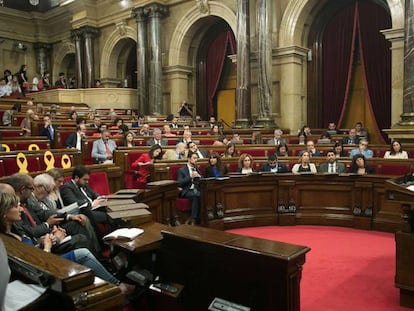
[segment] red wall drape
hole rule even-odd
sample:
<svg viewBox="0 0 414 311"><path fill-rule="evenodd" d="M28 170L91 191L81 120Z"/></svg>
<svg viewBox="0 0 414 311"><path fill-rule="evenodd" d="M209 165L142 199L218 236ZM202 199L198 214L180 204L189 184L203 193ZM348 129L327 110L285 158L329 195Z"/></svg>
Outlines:
<svg viewBox="0 0 414 311"><path fill-rule="evenodd" d="M344 104L347 100L350 81L355 40L354 40L356 24L355 15L355 10L354 6L349 6L341 10L326 26L322 41L323 79L323 121L326 126L330 122L335 122L338 124L345 107Z"/></svg>
<svg viewBox="0 0 414 311"><path fill-rule="evenodd" d="M381 134L379 129L389 127L391 118L391 59L390 44L379 31L391 28L391 20L389 14L380 6L367 1L356 3L341 10L327 25L322 39L323 75L323 123L336 122L340 126L346 107L348 99L349 85L352 74L354 47L356 38L359 38L359 50L363 67L363 71L368 103L372 113L375 117L376 131Z"/></svg>
<svg viewBox="0 0 414 311"><path fill-rule="evenodd" d="M228 49L230 49L230 53L235 54L235 41L233 35L231 31L227 31L218 35L211 43L208 48L207 56L206 61L206 77L208 102L208 115L210 116L215 114L214 107L214 98L220 81L221 75Z"/></svg>
<svg viewBox="0 0 414 311"><path fill-rule="evenodd" d="M363 66L366 89L367 89L367 99L372 113L375 117L377 126L375 130L383 140L382 143L385 143L384 136L380 129L389 127L391 122L391 57L390 44L380 32L382 30L391 28L391 19L387 12L379 6L369 2L362 2L358 4L359 39L361 60Z"/></svg>

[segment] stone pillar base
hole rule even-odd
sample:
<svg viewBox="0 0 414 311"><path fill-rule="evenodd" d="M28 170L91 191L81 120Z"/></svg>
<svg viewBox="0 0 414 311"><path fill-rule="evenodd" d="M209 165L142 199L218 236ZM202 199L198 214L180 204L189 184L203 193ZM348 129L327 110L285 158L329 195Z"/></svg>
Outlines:
<svg viewBox="0 0 414 311"><path fill-rule="evenodd" d="M247 119L237 119L234 123L233 128L249 128L251 125L251 121Z"/></svg>
<svg viewBox="0 0 414 311"><path fill-rule="evenodd" d="M398 125L403 126L414 126L414 113L412 112L408 112L410 113L404 113L401 115L401 119L398 123Z"/></svg>
<svg viewBox="0 0 414 311"><path fill-rule="evenodd" d="M267 118L258 118L255 123L253 127L258 128L272 128L277 127L277 126L273 119L269 118L265 117Z"/></svg>

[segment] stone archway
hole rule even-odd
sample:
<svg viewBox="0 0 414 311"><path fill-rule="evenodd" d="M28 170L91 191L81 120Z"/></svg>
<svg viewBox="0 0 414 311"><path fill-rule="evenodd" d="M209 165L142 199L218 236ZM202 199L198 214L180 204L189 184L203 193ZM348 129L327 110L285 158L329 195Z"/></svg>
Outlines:
<svg viewBox="0 0 414 311"><path fill-rule="evenodd" d="M59 45L55 51L55 56L53 62L53 66L52 71L53 69L53 74L52 81L53 81L57 80L59 72L64 71L66 71L67 67L67 63L70 56L71 55L75 55L76 51L75 50L75 46L72 42L66 41Z"/></svg>
<svg viewBox="0 0 414 311"><path fill-rule="evenodd" d="M236 24L237 26L236 14L232 9L221 3L217 2L210 2L207 8L193 7L184 14L178 22L171 37L169 48L168 62L166 70L164 72L168 82L169 96L170 109L165 109L173 112L177 111L178 105L184 99L192 100L191 96L195 96L196 92L196 85L195 81L196 77L195 69L196 57L196 53L191 55L190 51L198 48L208 26L214 23L219 18L225 21L236 35Z"/></svg>
<svg viewBox="0 0 414 311"><path fill-rule="evenodd" d="M136 44L137 38L136 30L131 27L127 26L123 23L119 23L111 34L107 38L103 47L101 56L100 65L100 75L102 79L117 80L123 78L119 72L117 66L119 58L120 59L122 51L128 48L125 46L128 45L130 41L129 39L133 40Z"/></svg>

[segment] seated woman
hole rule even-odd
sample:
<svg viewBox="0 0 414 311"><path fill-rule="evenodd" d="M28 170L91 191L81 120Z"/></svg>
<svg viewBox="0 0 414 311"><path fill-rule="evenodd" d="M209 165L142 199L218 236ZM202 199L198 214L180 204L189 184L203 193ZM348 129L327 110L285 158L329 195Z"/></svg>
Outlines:
<svg viewBox="0 0 414 311"><path fill-rule="evenodd" d="M21 214L22 210L17 195L10 193L0 193L0 232L10 236L24 243L34 246L32 239L22 234L17 228L15 224L21 220ZM134 291L135 286L124 283L122 283L103 267L101 263L97 260L89 250L85 248L80 248L68 252L60 256L62 257L90 268L95 272L97 276L106 281L118 285L122 293L126 294L130 294ZM46 234L42 239L41 245L35 245L41 248L46 252L51 252L53 244L54 244L59 233L57 230L55 233Z"/></svg>
<svg viewBox="0 0 414 311"><path fill-rule="evenodd" d="M239 167L238 172L243 174L247 174L255 172L255 171L253 167L253 157L249 154L245 153L241 155L238 162L239 163Z"/></svg>
<svg viewBox="0 0 414 311"><path fill-rule="evenodd" d="M146 185L146 183L150 181L151 165L157 160L162 160L162 148L159 144L154 144L150 149L148 153L143 153L131 164L131 168L137 170L137 181L142 184Z"/></svg>
<svg viewBox="0 0 414 311"><path fill-rule="evenodd" d="M299 174L305 172L317 173L317 171L316 167L314 163L310 163L310 153L307 151L303 151L300 156L299 159L299 163L295 164L292 169L292 173L297 174Z"/></svg>
<svg viewBox="0 0 414 311"><path fill-rule="evenodd" d="M217 138L218 139L214 141L212 145L215 146L224 146L228 144L228 140L226 136L225 135L221 135Z"/></svg>
<svg viewBox="0 0 414 311"><path fill-rule="evenodd" d="M304 132L300 132L298 135L298 144L301 145L306 145L307 143L307 136Z"/></svg>
<svg viewBox="0 0 414 311"><path fill-rule="evenodd" d="M333 149L335 152L336 157L347 157L347 155L344 150L343 146L342 141L336 141L334 145L334 147Z"/></svg>
<svg viewBox="0 0 414 311"><path fill-rule="evenodd" d="M361 154L358 154L353 157L352 162L351 169L351 173L360 175L371 174L375 174L375 169L372 167L366 164L366 160L365 156Z"/></svg>
<svg viewBox="0 0 414 311"><path fill-rule="evenodd" d="M222 177L227 175L228 171L227 167L222 164L220 156L216 152L212 152L209 158L208 165L206 168L205 173L205 177L209 178L210 177Z"/></svg>
<svg viewBox="0 0 414 311"><path fill-rule="evenodd" d="M277 157L288 157L289 155L288 145L284 143L277 145L276 149L276 153Z"/></svg>
<svg viewBox="0 0 414 311"><path fill-rule="evenodd" d="M209 135L215 136L216 135L222 135L222 134L221 130L217 124L213 125L210 131Z"/></svg>
<svg viewBox="0 0 414 311"><path fill-rule="evenodd" d="M400 141L396 140L393 140L390 147L390 150L385 152L384 158L404 159L408 159L408 153L405 151L404 151Z"/></svg>
<svg viewBox="0 0 414 311"><path fill-rule="evenodd" d="M127 131L123 136L123 140L121 144L122 147L132 147L136 146L135 142L134 141L135 134L131 131Z"/></svg>
<svg viewBox="0 0 414 311"><path fill-rule="evenodd" d="M225 151L221 155L222 158L228 158L237 157L236 146L231 142L227 144L226 147Z"/></svg>

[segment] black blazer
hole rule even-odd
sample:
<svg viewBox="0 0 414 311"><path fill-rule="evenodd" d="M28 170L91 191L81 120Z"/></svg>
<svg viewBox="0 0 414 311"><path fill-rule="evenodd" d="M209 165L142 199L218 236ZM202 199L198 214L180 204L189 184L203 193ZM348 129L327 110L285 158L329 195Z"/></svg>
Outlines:
<svg viewBox="0 0 414 311"><path fill-rule="evenodd" d="M45 128L43 125L40 129L39 134L41 136L45 136L51 141L55 140L54 139L54 137L51 137L50 133L48 128ZM52 124L53 130L54 128L54 133L55 133L57 128L59 128L56 125Z"/></svg>
<svg viewBox="0 0 414 311"><path fill-rule="evenodd" d="M181 194L182 196L186 194L185 193L189 191L193 183L193 179L190 175L189 170L187 164L185 166L181 167L178 171L177 178L179 185L182 189ZM198 167L194 169L201 175L200 171L199 171ZM195 183L195 187L198 188L198 187Z"/></svg>
<svg viewBox="0 0 414 311"><path fill-rule="evenodd" d="M205 172L205 176L206 178L213 177L217 177L214 175L213 168L212 166L207 166ZM223 173L218 177L220 177L224 176L228 174L228 170L227 166L223 166Z"/></svg>
<svg viewBox="0 0 414 311"><path fill-rule="evenodd" d="M64 146L67 148L76 148L77 142L77 132L70 134L65 141Z"/></svg>
<svg viewBox="0 0 414 311"><path fill-rule="evenodd" d="M277 162L277 173L285 173L289 171L287 166L285 164ZM266 163L262 165L261 171L266 172L270 172L271 170L270 164Z"/></svg>
<svg viewBox="0 0 414 311"><path fill-rule="evenodd" d="M61 187L60 191L63 202L65 206L69 205L75 202L77 202L79 206L80 206L89 201L85 196L78 186L71 180L69 180ZM84 185L84 189L86 193L90 199L95 200L99 195L90 188L89 185Z"/></svg>

